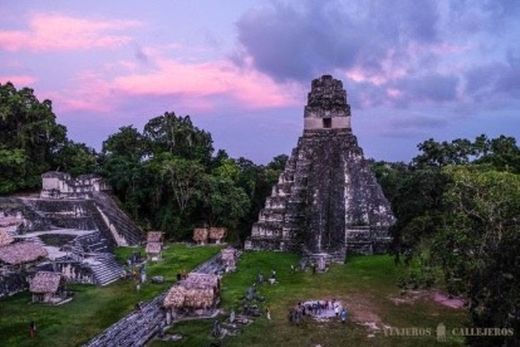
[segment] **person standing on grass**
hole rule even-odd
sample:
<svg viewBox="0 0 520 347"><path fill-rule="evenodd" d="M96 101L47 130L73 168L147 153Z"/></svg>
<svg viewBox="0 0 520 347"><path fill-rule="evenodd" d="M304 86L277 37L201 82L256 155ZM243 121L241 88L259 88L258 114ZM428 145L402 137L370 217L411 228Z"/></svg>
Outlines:
<svg viewBox="0 0 520 347"><path fill-rule="evenodd" d="M36 337L36 330L37 332L36 324L33 320L32 322L31 320L29 329L30 337L32 338Z"/></svg>
<svg viewBox="0 0 520 347"><path fill-rule="evenodd" d="M267 306L266 309L266 316L268 320L271 320L271 312L269 306Z"/></svg>
<svg viewBox="0 0 520 347"><path fill-rule="evenodd" d="M344 325L346 323L347 317L347 312L345 308L344 307L341 311L340 315L341 321Z"/></svg>

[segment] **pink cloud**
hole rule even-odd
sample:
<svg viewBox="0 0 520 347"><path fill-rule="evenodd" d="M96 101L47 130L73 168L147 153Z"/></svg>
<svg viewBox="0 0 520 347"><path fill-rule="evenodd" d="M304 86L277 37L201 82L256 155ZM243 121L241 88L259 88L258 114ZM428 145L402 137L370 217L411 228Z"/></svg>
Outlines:
<svg viewBox="0 0 520 347"><path fill-rule="evenodd" d="M30 19L26 30L0 30L0 50L15 51L23 50L40 51L67 50L97 48L115 47L123 45L131 41L131 37L120 33L121 30L138 27L140 23L136 21L126 20L112 20L86 19L54 13L42 13L33 15Z"/></svg>
<svg viewBox="0 0 520 347"><path fill-rule="evenodd" d="M44 92L43 97L52 100L54 106L58 112L83 111L90 111L100 113L111 112L114 108L114 94L110 87L109 83L102 78L102 75L90 72L81 72L72 80L74 88L66 88L65 90Z"/></svg>
<svg viewBox="0 0 520 347"><path fill-rule="evenodd" d="M398 89L394 88L390 88L386 89L386 95L391 98L395 98L396 99L402 96L402 92Z"/></svg>
<svg viewBox="0 0 520 347"><path fill-rule="evenodd" d="M257 108L286 106L295 104L294 91L295 87L288 85L279 85L267 76L249 68L240 69L228 61L219 61L204 63L183 63L172 59L158 58L156 69L150 72L132 74L116 77L112 83L114 89L129 95L152 95L156 96L167 95L182 95L201 99L215 95L227 95L239 101L247 107Z"/></svg>
<svg viewBox="0 0 520 347"><path fill-rule="evenodd" d="M389 82L403 77L408 74L408 65L396 54L396 50L392 48L387 51L384 56L381 57L380 64L380 69L374 71L367 69L360 65L356 65L345 71L345 76L354 82L369 83L378 86L380 86Z"/></svg>
<svg viewBox="0 0 520 347"><path fill-rule="evenodd" d="M35 83L37 79L35 77L27 75L0 75L0 83L4 83L9 82L13 83L17 88L21 88Z"/></svg>
<svg viewBox="0 0 520 347"><path fill-rule="evenodd" d="M71 82L75 87L45 93L45 97L52 99L58 112L87 111L102 113L110 113L131 102L136 98L172 97L176 99L176 104L191 111L208 112L229 103L251 109L291 106L299 104L297 98L300 86L293 84L278 84L269 77L249 67L239 68L230 61L224 60L205 62L183 62L167 57L158 49L146 49L150 62L144 66L125 60L104 65L100 70L80 72Z"/></svg>

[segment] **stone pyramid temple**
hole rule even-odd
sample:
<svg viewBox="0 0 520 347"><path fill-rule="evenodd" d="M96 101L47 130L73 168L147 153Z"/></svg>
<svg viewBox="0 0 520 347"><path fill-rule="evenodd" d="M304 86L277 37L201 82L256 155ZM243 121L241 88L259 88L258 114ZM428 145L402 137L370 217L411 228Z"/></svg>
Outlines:
<svg viewBox="0 0 520 347"><path fill-rule="evenodd" d="M324 258L328 262L344 262L347 253L371 254L385 252L390 241L388 230L395 220L389 202L385 197L351 129L351 114L346 93L340 80L333 79L331 75L326 75L312 81L312 86L304 112L304 131L286 164L277 184L273 187L271 196L266 199L265 206L260 212L258 221L253 225L252 233L245 245L246 249L261 250L297 251L311 259Z"/></svg>

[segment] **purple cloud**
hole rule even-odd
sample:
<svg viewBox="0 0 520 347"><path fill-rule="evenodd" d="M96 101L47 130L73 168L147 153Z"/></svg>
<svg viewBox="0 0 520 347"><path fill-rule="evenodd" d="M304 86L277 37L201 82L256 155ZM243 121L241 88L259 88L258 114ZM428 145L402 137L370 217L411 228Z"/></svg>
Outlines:
<svg viewBox="0 0 520 347"><path fill-rule="evenodd" d="M308 1L294 5L276 3L249 11L237 21L238 37L242 49L236 60L251 58L256 68L278 80L293 80L306 81L322 73L339 69L346 69L358 66L369 72L376 73L383 71L382 61L389 51L402 51L393 54L395 59L401 59L409 54L404 49L412 42L423 44L437 42L438 7L435 2L426 0L422 1L399 1L391 6L382 2L370 2L368 6L358 2L347 8L343 2L335 1L316 2Z"/></svg>

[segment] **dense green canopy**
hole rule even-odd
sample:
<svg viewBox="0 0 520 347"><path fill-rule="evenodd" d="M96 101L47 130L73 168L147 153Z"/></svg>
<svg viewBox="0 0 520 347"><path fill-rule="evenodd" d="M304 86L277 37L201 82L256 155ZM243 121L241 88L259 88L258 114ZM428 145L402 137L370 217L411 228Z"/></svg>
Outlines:
<svg viewBox="0 0 520 347"><path fill-rule="evenodd" d="M56 123L56 117L52 110L52 104L50 100L39 101L34 94L32 89L26 88L18 90L9 82L4 85L0 84L0 195L20 190L34 189L40 185L40 173L50 170L66 170L75 175L90 172L96 169L96 159L94 151L83 144L75 143L67 139L65 127Z"/></svg>
<svg viewBox="0 0 520 347"><path fill-rule="evenodd" d="M520 150L514 138L502 136L495 139L488 139L483 135L473 140L460 140L438 143L431 139L418 146L421 152L410 164L375 162L374 168L386 194L390 199L398 220L392 229L393 239L393 251L397 260L404 260L410 270L402 278L401 285L410 288L437 286L444 288L454 294L460 294L469 298L471 316L474 326L513 328L520 332L520 275L518 271L520 262ZM470 339L471 344L477 346L516 345L520 344L519 336L506 338L486 338Z"/></svg>

